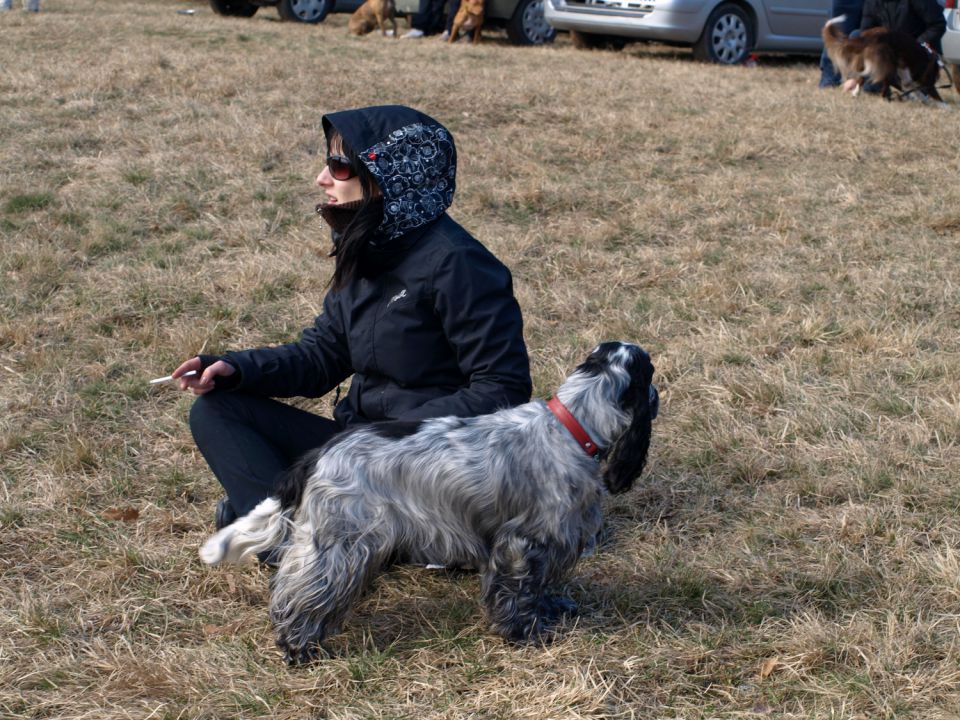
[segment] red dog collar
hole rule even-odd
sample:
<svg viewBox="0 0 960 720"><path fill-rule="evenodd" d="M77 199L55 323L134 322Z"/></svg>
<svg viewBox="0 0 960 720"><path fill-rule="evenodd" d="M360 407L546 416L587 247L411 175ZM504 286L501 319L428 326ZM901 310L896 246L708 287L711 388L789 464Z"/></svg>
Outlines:
<svg viewBox="0 0 960 720"><path fill-rule="evenodd" d="M571 434L589 456L594 457L599 452L599 448L592 440L588 434L576 419L557 397L552 397L547 403L548 407Z"/></svg>

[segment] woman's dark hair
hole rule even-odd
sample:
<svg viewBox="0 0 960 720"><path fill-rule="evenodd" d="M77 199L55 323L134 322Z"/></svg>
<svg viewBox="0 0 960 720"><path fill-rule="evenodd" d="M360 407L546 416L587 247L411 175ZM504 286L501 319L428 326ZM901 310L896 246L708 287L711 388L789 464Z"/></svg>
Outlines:
<svg viewBox="0 0 960 720"><path fill-rule="evenodd" d="M364 248L382 221L383 215L382 194L374 177L355 152L335 129L331 128L327 140L328 152L339 146L339 152L346 157L357 174L362 191L362 201L353 218L340 234L334 236L334 247L331 253L335 258L335 270L329 286L334 290L342 289L357 275L363 258Z"/></svg>

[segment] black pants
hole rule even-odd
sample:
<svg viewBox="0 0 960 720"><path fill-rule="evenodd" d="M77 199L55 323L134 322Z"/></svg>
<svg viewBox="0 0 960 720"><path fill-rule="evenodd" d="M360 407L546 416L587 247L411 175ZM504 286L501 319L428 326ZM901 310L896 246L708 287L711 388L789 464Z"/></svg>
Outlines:
<svg viewBox="0 0 960 720"><path fill-rule="evenodd" d="M411 26L416 29L423 31L425 35L432 35L443 31L445 21L443 10L446 0L427 0L422 11L414 15L411 20Z"/></svg>
<svg viewBox="0 0 960 720"><path fill-rule="evenodd" d="M261 501L272 494L277 477L309 450L322 446L342 428L333 420L318 416L275 400L239 392L221 392L215 391L197 398L190 411L190 426L195 442L217 479L223 487L237 515L245 515Z"/></svg>

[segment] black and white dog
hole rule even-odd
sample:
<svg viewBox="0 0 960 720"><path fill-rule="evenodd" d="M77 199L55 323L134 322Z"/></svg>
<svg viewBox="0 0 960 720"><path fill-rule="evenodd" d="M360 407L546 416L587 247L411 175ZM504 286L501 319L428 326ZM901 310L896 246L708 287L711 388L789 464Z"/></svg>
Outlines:
<svg viewBox="0 0 960 720"><path fill-rule="evenodd" d="M538 401L472 418L447 417L413 422L382 422L345 432L303 458L290 472L276 496L262 501L253 511L209 538L199 552L204 563L234 562L261 551L279 547L280 563L272 584L271 613L279 644L289 664L313 660L325 638L339 629L350 609L389 559L402 557L451 566L468 565L482 572L482 597L492 628L510 641L544 640L551 625L576 605L556 592L601 527L601 502L606 493L627 492L644 467L658 401L652 382L654 368L647 353L636 345L609 341L597 347L567 379L550 402Z"/></svg>

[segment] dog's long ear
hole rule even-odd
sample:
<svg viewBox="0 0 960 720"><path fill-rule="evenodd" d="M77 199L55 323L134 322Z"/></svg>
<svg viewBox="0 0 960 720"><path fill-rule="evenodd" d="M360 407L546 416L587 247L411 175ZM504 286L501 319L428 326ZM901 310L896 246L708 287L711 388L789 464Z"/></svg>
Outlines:
<svg viewBox="0 0 960 720"><path fill-rule="evenodd" d="M628 491L642 472L646 462L652 431L652 419L656 416L656 391L650 392L654 368L646 352L641 351L631 365L631 383L621 400L624 410L632 410L632 420L630 425L615 443L610 453L604 475L604 482L610 493L617 494Z"/></svg>

